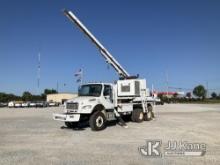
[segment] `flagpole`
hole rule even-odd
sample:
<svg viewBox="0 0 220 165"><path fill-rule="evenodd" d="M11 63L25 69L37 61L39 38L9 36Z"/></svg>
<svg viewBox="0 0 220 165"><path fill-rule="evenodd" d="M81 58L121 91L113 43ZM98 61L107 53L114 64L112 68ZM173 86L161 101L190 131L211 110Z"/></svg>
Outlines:
<svg viewBox="0 0 220 165"><path fill-rule="evenodd" d="M39 51L38 58L38 69L37 73L38 71L37 76L37 86L38 90L37 88L37 93L40 94L40 69L41 71L40 64L41 66L40 62L41 58L40 57L40 53Z"/></svg>
<svg viewBox="0 0 220 165"><path fill-rule="evenodd" d="M84 84L83 83L83 69L81 69L81 78L80 85Z"/></svg>

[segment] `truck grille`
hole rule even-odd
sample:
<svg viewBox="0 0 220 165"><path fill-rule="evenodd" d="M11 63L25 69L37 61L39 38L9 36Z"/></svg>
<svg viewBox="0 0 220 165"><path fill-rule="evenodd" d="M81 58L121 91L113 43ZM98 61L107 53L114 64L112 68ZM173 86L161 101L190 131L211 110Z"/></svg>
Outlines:
<svg viewBox="0 0 220 165"><path fill-rule="evenodd" d="M77 110L78 108L78 103L67 103L66 106L67 109Z"/></svg>

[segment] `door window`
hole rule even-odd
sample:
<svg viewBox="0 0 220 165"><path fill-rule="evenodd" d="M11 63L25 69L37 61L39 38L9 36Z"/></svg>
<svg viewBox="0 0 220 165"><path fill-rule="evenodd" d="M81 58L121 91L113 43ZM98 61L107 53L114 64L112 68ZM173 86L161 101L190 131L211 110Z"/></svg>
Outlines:
<svg viewBox="0 0 220 165"><path fill-rule="evenodd" d="M104 94L102 95L107 96L111 96L111 86L109 85L105 85L104 88Z"/></svg>

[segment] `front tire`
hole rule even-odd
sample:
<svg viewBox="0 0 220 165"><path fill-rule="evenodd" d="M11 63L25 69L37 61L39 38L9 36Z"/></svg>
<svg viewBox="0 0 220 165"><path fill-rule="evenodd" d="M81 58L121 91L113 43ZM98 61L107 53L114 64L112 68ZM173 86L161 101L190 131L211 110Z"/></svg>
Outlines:
<svg viewBox="0 0 220 165"><path fill-rule="evenodd" d="M90 116L89 123L90 126L93 131L98 131L102 130L106 128L106 118L104 114L100 111L98 111L94 113Z"/></svg>

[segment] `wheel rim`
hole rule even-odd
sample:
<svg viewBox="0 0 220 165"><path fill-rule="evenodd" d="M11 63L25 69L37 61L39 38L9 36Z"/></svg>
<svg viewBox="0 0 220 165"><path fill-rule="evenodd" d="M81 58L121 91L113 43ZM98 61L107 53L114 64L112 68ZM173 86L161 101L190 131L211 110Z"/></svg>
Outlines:
<svg viewBox="0 0 220 165"><path fill-rule="evenodd" d="M97 127L102 127L103 123L104 123L104 119L100 116L98 116L96 120L96 123Z"/></svg>
<svg viewBox="0 0 220 165"><path fill-rule="evenodd" d="M139 116L139 119L142 120L144 116L142 112L141 112Z"/></svg>

